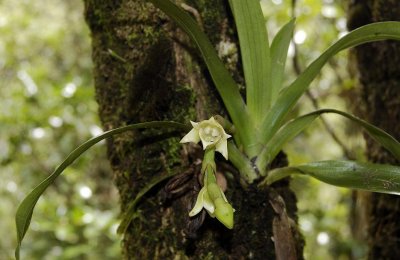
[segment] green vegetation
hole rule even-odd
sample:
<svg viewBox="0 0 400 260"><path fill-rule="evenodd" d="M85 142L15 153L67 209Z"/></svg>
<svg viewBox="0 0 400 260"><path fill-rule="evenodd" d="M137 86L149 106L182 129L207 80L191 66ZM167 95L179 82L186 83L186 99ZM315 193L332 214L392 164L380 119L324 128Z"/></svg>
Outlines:
<svg viewBox="0 0 400 260"><path fill-rule="evenodd" d="M28 1L2 1L0 7L0 140L0 165L1 169L0 192L1 196L0 215L2 220L0 224L1 235L4 239L0 239L0 259L13 259L16 242L14 218L16 207L29 190L54 169L70 151L84 141L101 132L93 89L90 37L83 16L83 5L80 0L66 1ZM46 192L46 198L38 202L38 210L31 224L32 230L26 238L26 245L21 253L31 259L102 259L105 255L109 259L119 259L119 250L120 239L115 232L118 222L118 204L116 191L112 184L112 174L105 156L105 144L99 144L92 152L75 163L57 183Z"/></svg>
<svg viewBox="0 0 400 260"><path fill-rule="evenodd" d="M89 36L82 17L82 7L80 1L56 2L47 1L37 4L29 2L15 3L10 1L0 6L0 32L2 36L0 43L0 75L2 79L0 91L2 97L0 117L1 143L0 157L2 177L0 184L2 203L0 212L4 219L1 229L7 234L16 233L10 228L16 205L33 186L46 176L76 147L90 137L101 133L96 117L96 108L90 70L90 55ZM118 259L119 239L115 234L117 219L117 203L112 183L111 172L107 167L103 145L90 152L69 168L59 181L48 190L44 199L39 201L29 234L24 242L22 254L42 259L69 259L73 258L96 259L101 258ZM292 187L298 192L301 212L300 226L307 237L306 257L314 259L327 259L329 253L334 258L362 254L363 247L350 239L347 217L350 204L349 191L330 187L302 177L296 177ZM345 32L343 10L329 1L311 1L298 1L297 22L294 37L300 51L297 57L301 67L318 56L326 46L340 34ZM291 164L295 165L316 160L345 157L343 151L354 159L362 159L361 153L362 141L359 135L354 135L345 147L333 140L322 124L318 124L296 138L284 148L288 153ZM317 97L321 105L344 110L344 101L339 95L347 95L352 84L345 69L346 57L342 53L330 62L313 84L312 95ZM268 19L269 31L274 36L279 28L290 19L288 1L263 1L264 16ZM293 64L294 47L289 47L289 61L287 66L290 72L277 81L288 85L295 77L297 64ZM315 102L303 98L289 117L315 110ZM341 140L349 131L342 121L335 117L328 121ZM11 258L16 239L0 242L0 258ZM253 110L258 111L259 101L255 100ZM239 140L246 141L246 137L241 136ZM246 121L239 117L236 121ZM232 105L232 111L238 108Z"/></svg>

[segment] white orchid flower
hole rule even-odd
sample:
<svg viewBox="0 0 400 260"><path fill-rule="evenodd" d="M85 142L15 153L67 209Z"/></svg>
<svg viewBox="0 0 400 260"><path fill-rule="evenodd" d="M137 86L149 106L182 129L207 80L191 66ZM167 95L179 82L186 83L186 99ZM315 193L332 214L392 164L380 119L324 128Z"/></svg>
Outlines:
<svg viewBox="0 0 400 260"><path fill-rule="evenodd" d="M222 126L212 117L208 120L204 120L200 122L194 122L190 121L193 127L191 131L181 139L180 143L185 143L189 142L198 143L200 140L202 143L204 151L207 147L215 146L215 150L219 152L228 160L227 139L232 135L227 134Z"/></svg>

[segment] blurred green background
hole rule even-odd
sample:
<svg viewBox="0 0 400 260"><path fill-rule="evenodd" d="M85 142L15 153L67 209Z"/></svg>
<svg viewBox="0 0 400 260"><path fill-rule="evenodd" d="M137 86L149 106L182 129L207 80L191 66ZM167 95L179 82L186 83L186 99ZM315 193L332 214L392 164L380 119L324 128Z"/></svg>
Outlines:
<svg viewBox="0 0 400 260"><path fill-rule="evenodd" d="M16 242L14 217L17 205L26 194L43 179L77 146L86 140L102 132L97 113L92 75L90 35L83 16L83 3L79 0L62 1L58 0L27 1L1 0L0 5L0 192L0 259L13 259ZM120 237L116 235L119 209L117 192L113 186L112 174L105 156L104 142L89 151L71 167L50 187L39 201L33 217L31 227L22 246L22 259L120 259ZM306 239L305 259L361 259L365 253L365 245L353 240L350 231L351 191L337 188L304 177L295 177L292 186L299 198L300 228ZM298 0L295 12L297 19L296 31L289 55L286 79L288 83L296 76L292 57L297 53L298 66L302 69L336 39L346 32L346 23L344 5L341 1L325 0ZM292 164L327 159L337 159L347 157L362 159L363 139L356 127L336 116L324 117L331 130L343 144L338 144L320 120L294 140L285 149ZM346 110L346 102L352 98L354 82L349 79L347 53L342 53L332 60L313 84L310 93L318 102L318 106ZM277 0L263 0L262 5L271 37L292 16L291 1ZM300 105L295 108L293 115L306 113L315 109L313 99L304 96Z"/></svg>
<svg viewBox="0 0 400 260"><path fill-rule="evenodd" d="M25 0L17 1L8 0L0 2L0 157L1 168L0 191L1 196L0 211L0 259L13 259L13 251L16 244L16 238L13 218L18 204L25 194L49 174L77 145L102 132L97 114L97 105L94 98L91 55L90 36L83 17L83 2L79 0L64 1L58 0L29 1ZM21 259L119 259L119 250L120 238L114 233L117 226L118 206L117 194L112 183L112 177L106 157L104 144L100 144L80 159L61 176L39 201L32 220L31 228L23 244Z"/></svg>

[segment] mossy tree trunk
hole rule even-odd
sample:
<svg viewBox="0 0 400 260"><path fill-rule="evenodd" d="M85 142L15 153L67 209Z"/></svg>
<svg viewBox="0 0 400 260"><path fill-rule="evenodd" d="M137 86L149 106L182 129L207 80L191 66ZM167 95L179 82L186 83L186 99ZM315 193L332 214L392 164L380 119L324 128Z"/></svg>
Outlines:
<svg viewBox="0 0 400 260"><path fill-rule="evenodd" d="M234 230L228 230L221 224L207 216L202 223L203 215L193 219L189 219L188 212L193 205L198 191L198 181L199 161L202 157L202 149L198 146L181 146L178 138L164 139L177 133L147 130L125 133L107 141L109 158L121 200L121 213L125 212L129 203L135 196L154 176L175 172L183 173L177 181L184 181L187 189L176 197L174 183L162 183L147 194L138 207L138 214L123 237L123 254L126 259L242 259L246 258L263 259L275 259L274 245L293 258L302 258L302 240L292 235L297 218L295 195L289 190L287 179L273 188L259 189L252 185L245 190L239 183L236 172L219 156L218 170L223 172L228 180L227 196L236 210ZM132 123L156 120L172 120L182 122L206 119L215 114L226 116L224 109L207 72L196 51L183 33L166 17L145 1L135 0L100 1L94 0L85 0L85 14L92 36L96 97L99 104L99 113L105 130ZM222 43L235 43L236 39L226 0L194 1L186 1L216 47ZM294 222L279 221L286 213L277 214L271 207L272 199L283 197L287 213ZM236 55L223 57L238 82L242 80ZM277 163L286 163L283 155ZM270 194L278 194L282 197L275 197Z"/></svg>
<svg viewBox="0 0 400 260"><path fill-rule="evenodd" d="M385 130L399 140L400 134L400 43L393 41L386 41L367 44L353 49L354 62L357 67L360 90L360 109L362 116L375 125ZM400 259L400 197L373 193L359 197L363 206L362 217L365 221L365 235L368 240L369 248L368 259ZM348 29L353 29L372 22L394 20L400 21L400 4L398 0L366 0L362 1L350 1ZM399 164L388 152L366 135L368 159L373 162Z"/></svg>

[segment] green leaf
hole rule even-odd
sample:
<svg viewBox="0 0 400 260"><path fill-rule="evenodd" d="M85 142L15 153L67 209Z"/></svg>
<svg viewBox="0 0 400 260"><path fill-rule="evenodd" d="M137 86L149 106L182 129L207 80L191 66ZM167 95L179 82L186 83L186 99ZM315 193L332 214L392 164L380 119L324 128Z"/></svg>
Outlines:
<svg viewBox="0 0 400 260"><path fill-rule="evenodd" d="M228 141L228 148L229 160L236 168L240 173L241 178L243 178L246 182L247 183L252 183L259 177L258 175L255 171L252 163L237 147L233 141Z"/></svg>
<svg viewBox="0 0 400 260"><path fill-rule="evenodd" d="M285 144L296 136L301 132L315 120L320 114L314 113L305 115L290 121L280 129L264 147L258 156L256 161L256 165L259 170L261 175L263 176L267 174L267 167L273 160Z"/></svg>
<svg viewBox="0 0 400 260"><path fill-rule="evenodd" d="M127 209L124 213L120 224L117 230L117 233L122 234L124 234L129 226L133 219L138 216L137 210L137 205L144 195L149 192L152 188L161 182L177 174L179 172L173 172L171 173L154 177L145 187L140 190L133 201L131 201L127 207Z"/></svg>
<svg viewBox="0 0 400 260"><path fill-rule="evenodd" d="M217 89L236 128L239 129L238 134L243 143L251 143L254 136L249 122L249 115L248 110L241 96L237 85L222 62L219 58L213 46L205 34L200 28L192 17L169 0L148 0L151 2L169 16L172 20L176 22L183 31L185 31L190 38L197 46L208 68Z"/></svg>
<svg viewBox="0 0 400 260"><path fill-rule="evenodd" d="M332 109L321 109L294 119L285 124L272 138L263 149L256 162L257 167L259 168L262 174L265 174L266 166L272 161L282 148L284 144L289 141L301 132L313 122L319 116L324 113L331 113L338 114L347 118L363 127L368 134L390 152L391 152L396 159L400 160L400 143L393 137L381 129L365 121L350 114L340 111Z"/></svg>
<svg viewBox="0 0 400 260"><path fill-rule="evenodd" d="M286 61L288 52L288 50L293 33L294 29L295 19L292 20L282 27L274 38L271 45L271 79L270 77L271 85L270 84L271 92L271 99L273 104L278 94L282 87Z"/></svg>
<svg viewBox="0 0 400 260"><path fill-rule="evenodd" d="M269 109L271 105L271 87L267 85L270 81L270 55L269 44L265 21L261 9L260 2L252 0L230 0L229 2L234 16L239 38L241 55L243 66L246 85L246 90L247 104L251 116L258 125L264 115L265 111Z"/></svg>
<svg viewBox="0 0 400 260"><path fill-rule="evenodd" d="M328 184L342 187L365 190L375 192L400 195L400 167L391 165L378 164L357 162L353 161L321 161L301 165L275 169L269 173L266 183L270 184L291 174L303 174L308 175Z"/></svg>
<svg viewBox="0 0 400 260"><path fill-rule="evenodd" d="M73 163L79 156L94 145L102 140L117 134L119 134L130 130L144 128L174 128L188 131L191 129L186 125L174 122L166 121L154 121L150 122L134 124L118 128L108 131L96 137L89 140L81 145L69 154L67 158L56 168L54 172L50 175L29 193L20 204L17 210L15 219L17 232L17 241L18 243L15 252L16 259L19 259L19 253L22 241L29 227L35 205L43 193L67 167Z"/></svg>
<svg viewBox="0 0 400 260"><path fill-rule="evenodd" d="M363 26L347 34L330 47L305 70L292 84L280 93L277 100L264 119L261 128L261 143L267 143L280 127L285 117L301 96L307 89L309 85L318 74L325 63L334 55L340 51L345 49L369 42L388 39L400 40L400 22L381 22Z"/></svg>

